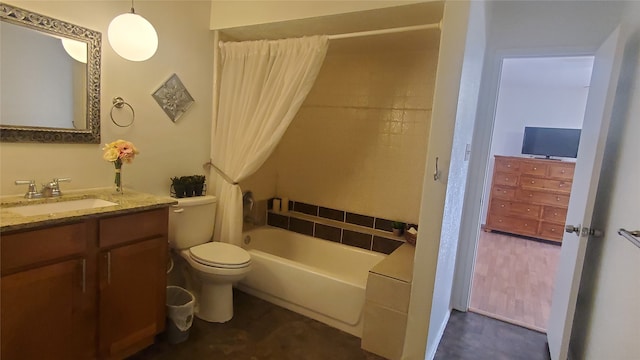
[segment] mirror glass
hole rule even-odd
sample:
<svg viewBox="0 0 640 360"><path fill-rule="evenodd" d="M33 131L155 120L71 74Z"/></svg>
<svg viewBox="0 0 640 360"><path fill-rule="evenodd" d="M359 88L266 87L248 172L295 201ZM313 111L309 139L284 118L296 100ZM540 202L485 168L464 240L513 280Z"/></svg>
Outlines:
<svg viewBox="0 0 640 360"><path fill-rule="evenodd" d="M101 34L66 22L0 3L0 79L0 140L18 142L100 143L100 114L99 107Z"/></svg>

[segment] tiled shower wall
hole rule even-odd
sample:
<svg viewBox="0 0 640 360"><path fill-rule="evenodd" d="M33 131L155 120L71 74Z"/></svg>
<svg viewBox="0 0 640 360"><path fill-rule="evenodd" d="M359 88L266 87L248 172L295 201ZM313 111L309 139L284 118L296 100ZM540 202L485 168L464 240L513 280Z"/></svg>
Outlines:
<svg viewBox="0 0 640 360"><path fill-rule="evenodd" d="M261 199L275 196L293 198L303 202L391 219L402 219L407 222L417 222L418 218L430 120L437 56L437 51L369 52L364 51L334 53L330 50L315 85L285 134L275 153L255 176L243 184L243 189L252 189ZM270 182L275 182L275 193L260 194L253 188L263 188Z"/></svg>

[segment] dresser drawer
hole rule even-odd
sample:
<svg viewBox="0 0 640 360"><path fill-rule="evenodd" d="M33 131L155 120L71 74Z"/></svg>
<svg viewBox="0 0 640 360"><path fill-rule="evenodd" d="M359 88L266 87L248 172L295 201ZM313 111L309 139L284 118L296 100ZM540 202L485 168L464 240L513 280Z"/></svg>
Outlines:
<svg viewBox="0 0 640 360"><path fill-rule="evenodd" d="M524 189L537 190L543 190L545 187L545 181L547 181L543 178L528 176L524 175L520 177L520 187Z"/></svg>
<svg viewBox="0 0 640 360"><path fill-rule="evenodd" d="M521 174L528 175L546 176L548 167L548 165L537 162L531 162L526 160L522 162L520 168Z"/></svg>
<svg viewBox="0 0 640 360"><path fill-rule="evenodd" d="M517 159L503 158L496 158L494 165L494 172L507 172L514 173L512 172L518 173L520 168L521 161Z"/></svg>
<svg viewBox="0 0 640 360"><path fill-rule="evenodd" d="M569 193L571 190L572 182L564 180L557 180L541 178L530 176L524 176L524 175L520 177L520 186L522 189L535 190L550 190L554 192L562 192Z"/></svg>
<svg viewBox="0 0 640 360"><path fill-rule="evenodd" d="M566 208L560 208L548 206L544 206L542 216L542 220L547 221L564 224L566 220L567 210Z"/></svg>
<svg viewBox="0 0 640 360"><path fill-rule="evenodd" d="M564 231L563 225L545 222L541 222L540 226L539 235L544 238L553 240L557 241L561 241L563 237L563 229Z"/></svg>
<svg viewBox="0 0 640 360"><path fill-rule="evenodd" d="M99 222L99 245L101 248L149 238L166 236L168 229L168 210L164 208L154 210L102 219Z"/></svg>
<svg viewBox="0 0 640 360"><path fill-rule="evenodd" d="M528 219L518 218L510 216L491 215L488 220L488 226L492 229L499 230L507 232L533 236L537 234L538 221L533 219Z"/></svg>
<svg viewBox="0 0 640 360"><path fill-rule="evenodd" d="M554 178L564 179L571 180L573 179L575 167L575 163L558 163L549 165L549 177Z"/></svg>
<svg viewBox="0 0 640 360"><path fill-rule="evenodd" d="M501 200L492 200L491 209L491 213L496 214L508 216L513 216L531 218L538 218L542 207L539 205L535 205L524 203L514 202Z"/></svg>
<svg viewBox="0 0 640 360"><path fill-rule="evenodd" d="M515 199L515 195L516 191L515 188L500 186L494 186L492 190L492 195L491 193L492 198L494 198L506 200L511 200Z"/></svg>
<svg viewBox="0 0 640 360"><path fill-rule="evenodd" d="M548 193L535 191L525 190L520 190L520 189L516 191L516 200L526 202L530 202L536 204L550 205L560 207L567 207L569 202L569 195Z"/></svg>
<svg viewBox="0 0 640 360"><path fill-rule="evenodd" d="M555 191L560 192L570 193L572 185L572 181L558 180L545 180L544 185L546 189Z"/></svg>
<svg viewBox="0 0 640 360"><path fill-rule="evenodd" d="M513 173L510 173L498 172L494 174L493 180L495 185L510 186L515 186L517 185L518 175Z"/></svg>

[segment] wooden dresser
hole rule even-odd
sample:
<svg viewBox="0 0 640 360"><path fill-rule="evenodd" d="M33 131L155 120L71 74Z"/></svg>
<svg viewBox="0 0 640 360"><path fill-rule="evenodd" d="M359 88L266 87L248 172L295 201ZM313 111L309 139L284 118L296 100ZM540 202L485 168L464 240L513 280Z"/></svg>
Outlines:
<svg viewBox="0 0 640 360"><path fill-rule="evenodd" d="M493 230L533 237L552 241L561 242L564 228L575 166L576 163L553 160L500 156L496 155L485 230L489 231Z"/></svg>

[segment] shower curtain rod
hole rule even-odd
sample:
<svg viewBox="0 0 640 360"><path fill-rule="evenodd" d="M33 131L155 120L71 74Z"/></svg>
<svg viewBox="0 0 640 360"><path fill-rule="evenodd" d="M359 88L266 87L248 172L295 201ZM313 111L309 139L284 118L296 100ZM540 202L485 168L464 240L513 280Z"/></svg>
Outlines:
<svg viewBox="0 0 640 360"><path fill-rule="evenodd" d="M438 23L401 27L384 29L367 31L340 34L328 35L329 40L333 40L349 38L379 35L395 33L413 31L433 29L441 29L441 22Z"/></svg>
<svg viewBox="0 0 640 360"><path fill-rule="evenodd" d="M327 36L329 40L336 40L350 38L370 36L404 32L424 30L435 29L441 29L441 22L436 23L428 24L393 28L384 29L367 31L349 33L335 34ZM222 46L224 42L219 40L217 45Z"/></svg>

